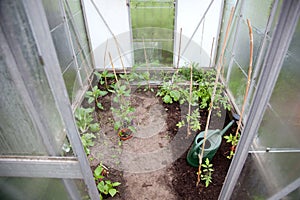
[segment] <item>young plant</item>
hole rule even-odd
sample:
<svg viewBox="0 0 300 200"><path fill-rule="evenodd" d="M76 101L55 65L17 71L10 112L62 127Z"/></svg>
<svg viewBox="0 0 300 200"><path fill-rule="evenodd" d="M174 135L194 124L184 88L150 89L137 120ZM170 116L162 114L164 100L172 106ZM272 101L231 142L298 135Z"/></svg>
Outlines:
<svg viewBox="0 0 300 200"><path fill-rule="evenodd" d="M99 108L99 109L103 109L103 108L102 104L98 101L98 98L104 96L108 93L107 91L103 91L98 88L98 86L94 86L92 89L92 91L87 91L85 95L86 98L88 98L88 103L91 104L93 102L95 102L95 106Z"/></svg>
<svg viewBox="0 0 300 200"><path fill-rule="evenodd" d="M85 151L88 156L90 153L90 149L88 148L94 146L94 142L92 141L97 137L92 133L99 131L100 129L99 124L97 123L92 123L93 121L92 113L94 110L94 108L85 108L79 107L75 112L75 116L77 127L79 131L81 136L81 140Z"/></svg>
<svg viewBox="0 0 300 200"><path fill-rule="evenodd" d="M207 157L204 164L203 162L202 166L201 164L202 167L201 180L205 182L205 187L208 187L211 182L212 184L212 172L214 171L213 168L213 163L212 165Z"/></svg>
<svg viewBox="0 0 300 200"><path fill-rule="evenodd" d="M102 86L104 83L107 90L108 88L108 83L107 79L115 77L114 76L114 74L109 72L108 70L104 70L102 73L96 72L93 73L97 76L97 77L99 81L99 82Z"/></svg>
<svg viewBox="0 0 300 200"><path fill-rule="evenodd" d="M241 134L237 134L237 136L231 134L228 136L224 136L224 140L225 138L227 143L231 143L232 146L231 146L229 154L227 157L229 159L230 159L234 156L235 152L235 149L239 141L240 135Z"/></svg>
<svg viewBox="0 0 300 200"><path fill-rule="evenodd" d="M97 187L100 193L100 199L102 200L103 198L102 194L107 195L109 194L112 197L114 197L118 191L115 187L119 186L122 183L118 182L112 182L109 180L103 180L104 178L105 170L102 165L103 164L99 164L95 170L94 171L94 178L97 184Z"/></svg>
<svg viewBox="0 0 300 200"><path fill-rule="evenodd" d="M119 186L122 183L118 182L111 182L110 180L106 180L106 181L103 180L101 181L97 184L97 187L100 192L100 199L102 200L103 198L102 194L108 195L108 194L112 197L114 197L118 191L115 187Z"/></svg>
<svg viewBox="0 0 300 200"><path fill-rule="evenodd" d="M193 131L197 131L201 130L201 125L200 120L199 122L200 116L199 109L197 109L193 111L191 115L187 115L186 117L190 122L190 127ZM180 128L184 126L185 126L185 121L183 120L179 122L175 125Z"/></svg>
<svg viewBox="0 0 300 200"><path fill-rule="evenodd" d="M90 149L88 148L94 146L94 141L92 140L96 138L96 136L92 133L84 133L83 135L82 133L81 140L82 144L84 148L86 154L89 155L90 153Z"/></svg>
<svg viewBox="0 0 300 200"><path fill-rule="evenodd" d="M116 95L115 96L112 101L118 105L115 107L111 107L112 112L113 112L117 119L117 120L114 125L114 129L117 130L124 128L129 128L134 133L135 129L132 125L132 121L135 117L131 114L136 110L132 107L131 108L130 102L126 98L130 97L130 89L127 89L125 85L121 85L118 81L114 86L113 90L109 90Z"/></svg>
<svg viewBox="0 0 300 200"><path fill-rule="evenodd" d="M180 104L183 104L186 100L187 95L188 97L188 91L182 87L179 86L178 83L181 80L177 73L174 73L172 78L173 79L168 81L164 80L162 85L160 86L159 90L156 95L156 96L160 96L164 102L164 103L171 104L174 102L178 102L179 100Z"/></svg>

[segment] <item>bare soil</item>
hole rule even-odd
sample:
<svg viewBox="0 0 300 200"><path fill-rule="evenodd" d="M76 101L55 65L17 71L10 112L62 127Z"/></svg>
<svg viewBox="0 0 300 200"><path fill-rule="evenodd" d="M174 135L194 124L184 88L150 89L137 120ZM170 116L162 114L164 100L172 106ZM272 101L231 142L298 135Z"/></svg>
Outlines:
<svg viewBox="0 0 300 200"><path fill-rule="evenodd" d="M164 199L173 200L194 200L198 199L209 200L217 199L221 189L231 161L226 158L231 145L223 141L212 161L214 168L212 183L206 188L202 183L196 188L197 174L197 168L189 166L186 160L186 155L196 133L188 137L186 135L186 126L179 129L176 125L185 115L187 111L187 105L179 105L178 103L168 104L163 103L160 97L155 96L156 92L142 92L137 89L132 94L130 100L131 104L135 109L133 124L137 130L132 139L120 143L116 131L113 129L114 117L110 109L112 105L112 95L110 94L100 99L104 107L104 110L97 110L97 117L101 127L101 131L97 136L95 146L91 148L90 163L93 171L100 162L107 167L109 172L105 178L123 183L117 188L119 192L113 199L126 200L160 200ZM213 117L211 129L217 128L222 129L230 120L230 115L223 111L222 118ZM201 128L204 130L208 113L207 110L201 110ZM236 127L234 124L224 135L235 132Z"/></svg>

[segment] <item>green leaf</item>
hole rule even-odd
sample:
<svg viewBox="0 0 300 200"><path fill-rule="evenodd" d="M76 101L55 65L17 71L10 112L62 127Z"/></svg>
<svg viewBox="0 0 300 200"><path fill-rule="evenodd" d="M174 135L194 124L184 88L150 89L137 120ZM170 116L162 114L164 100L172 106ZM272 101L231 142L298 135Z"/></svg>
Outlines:
<svg viewBox="0 0 300 200"><path fill-rule="evenodd" d="M99 91L99 95L102 96L104 96L109 93L106 91Z"/></svg>
<svg viewBox="0 0 300 200"><path fill-rule="evenodd" d="M170 92L170 96L175 100L173 101L178 101L180 98L180 92L176 90L174 90Z"/></svg>
<svg viewBox="0 0 300 200"><path fill-rule="evenodd" d="M86 93L86 97L91 96L93 95L92 91L87 91Z"/></svg>
<svg viewBox="0 0 300 200"><path fill-rule="evenodd" d="M173 103L172 99L169 95L165 95L163 98L163 101L166 103Z"/></svg>
<svg viewBox="0 0 300 200"><path fill-rule="evenodd" d="M115 187L121 185L121 183L119 182L115 182L111 184L113 185L111 186Z"/></svg>
<svg viewBox="0 0 300 200"><path fill-rule="evenodd" d="M89 125L90 131L95 132L99 131L100 129L99 124L98 123L94 123Z"/></svg>
<svg viewBox="0 0 300 200"><path fill-rule="evenodd" d="M117 190L113 188L111 189L109 189L109 193L113 198L117 192Z"/></svg>
<svg viewBox="0 0 300 200"><path fill-rule="evenodd" d="M101 175L103 171L103 167L100 165L95 169L94 174L97 176Z"/></svg>
<svg viewBox="0 0 300 200"><path fill-rule="evenodd" d="M94 100L94 98L93 97L89 97L88 102L90 105Z"/></svg>

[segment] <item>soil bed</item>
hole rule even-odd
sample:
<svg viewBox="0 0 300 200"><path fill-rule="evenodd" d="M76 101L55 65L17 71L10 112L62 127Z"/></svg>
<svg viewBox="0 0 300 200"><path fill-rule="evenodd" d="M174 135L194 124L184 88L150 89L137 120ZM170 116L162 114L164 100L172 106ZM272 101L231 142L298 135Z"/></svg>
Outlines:
<svg viewBox="0 0 300 200"><path fill-rule="evenodd" d="M120 145L117 133L113 128L113 121L114 117L110 110L112 99L111 93L100 100L105 110L97 110L97 117L101 127L101 131L95 142L95 146L91 148L90 163L93 170L101 161L109 170L108 179L123 183L117 188L119 192L113 199L132 200L146 200L179 199L177 200L188 199L192 200L201 199L210 200L217 199L221 189L231 161L226 158L231 145L222 140L222 144L213 159L212 162L214 170L212 177L212 182L207 189L202 182L199 187L196 187L197 175L197 169L188 165L186 159L188 148L192 143L196 133L194 133L186 140L186 127L179 129L176 125L186 113L186 106L180 105L178 103L168 104L163 103L160 97L155 96L156 92L142 92L136 89L132 94L130 100L132 105L136 110L133 124L137 127L137 131L132 138L124 142ZM223 113L224 118L221 123L215 123L220 127L211 127L221 129L230 122L229 116ZM201 110L201 130L204 130L207 116L207 110ZM234 124L225 134L235 133L236 125ZM164 158L164 152L171 152L172 156ZM135 154L146 155L142 158L134 157ZM212 119L218 121L217 117L212 117ZM184 144L189 144L185 147L180 147ZM143 166L138 164L143 162Z"/></svg>

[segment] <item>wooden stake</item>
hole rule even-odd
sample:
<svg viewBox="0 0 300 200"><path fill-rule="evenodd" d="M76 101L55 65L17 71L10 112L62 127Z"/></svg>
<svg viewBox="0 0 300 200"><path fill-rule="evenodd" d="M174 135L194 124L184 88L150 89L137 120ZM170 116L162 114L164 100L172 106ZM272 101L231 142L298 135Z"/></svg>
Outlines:
<svg viewBox="0 0 300 200"><path fill-rule="evenodd" d="M244 96L243 103L241 111L240 118L238 122L238 126L236 131L235 136L237 138L240 127L241 127L242 119L244 112L245 107L248 95L250 85L251 81L252 68L253 56L253 36L251 24L249 20L250 19L247 19L247 23L249 31L250 43L250 58L249 62L248 77L246 88L245 94Z"/></svg>
<svg viewBox="0 0 300 200"><path fill-rule="evenodd" d="M180 32L179 43L178 56L177 64L176 68L178 69L179 67L180 57L181 43L182 32L182 28L180 28Z"/></svg>
<svg viewBox="0 0 300 200"><path fill-rule="evenodd" d="M115 78L116 82L118 82L118 80L115 69L114 65L112 61L112 58L110 52L108 52L111 64Z"/></svg>
<svg viewBox="0 0 300 200"><path fill-rule="evenodd" d="M220 56L218 64L216 77L214 86L211 98L211 101L208 115L205 129L202 147L201 154L199 155L198 153L199 160L199 164L197 176L197 181L196 186L198 186L200 182L201 178L201 170L202 160L204 152L205 142L206 144L206 138L207 134L212 111L214 99L215 97L217 86L218 81L223 62L222 61L224 54L226 45L227 45L228 34L231 26L232 20L234 13L235 8L233 7L232 7L229 20L227 25L225 37L223 43L222 51Z"/></svg>
<svg viewBox="0 0 300 200"><path fill-rule="evenodd" d="M148 64L148 60L145 47L144 39L143 37L143 41L144 55L146 64L146 68L149 75L150 78L149 68ZM151 89L150 84L148 79L147 82L149 91Z"/></svg>
<svg viewBox="0 0 300 200"><path fill-rule="evenodd" d="M192 64L190 64L190 84L189 99L189 103L188 112L188 116L192 115L191 114L191 110L192 92L193 81L192 72ZM191 135L190 128L190 117L188 117L187 120L187 136Z"/></svg>

